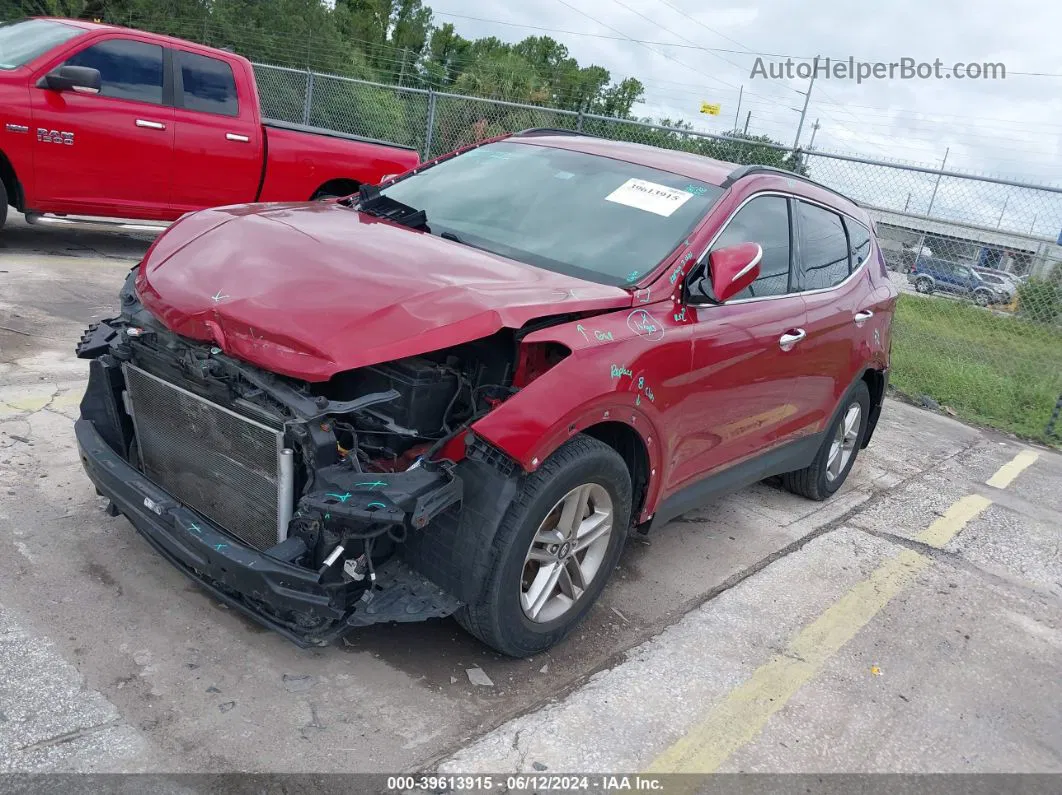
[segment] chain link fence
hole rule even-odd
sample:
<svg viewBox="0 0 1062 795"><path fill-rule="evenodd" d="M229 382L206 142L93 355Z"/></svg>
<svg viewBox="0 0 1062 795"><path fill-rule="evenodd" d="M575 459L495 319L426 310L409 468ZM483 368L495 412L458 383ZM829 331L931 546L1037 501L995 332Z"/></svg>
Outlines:
<svg viewBox="0 0 1062 795"><path fill-rule="evenodd" d="M901 294L894 331L892 384L912 399L973 421L1057 444L1056 408L1062 396L1062 247L1057 243L1062 227L1062 188L817 150L801 151L765 142L545 107L403 87L274 66L256 65L260 96L266 115L416 147L425 160L485 138L532 127L560 128L608 138L688 151L734 163L771 165L801 173L858 201L874 218L889 274Z"/></svg>

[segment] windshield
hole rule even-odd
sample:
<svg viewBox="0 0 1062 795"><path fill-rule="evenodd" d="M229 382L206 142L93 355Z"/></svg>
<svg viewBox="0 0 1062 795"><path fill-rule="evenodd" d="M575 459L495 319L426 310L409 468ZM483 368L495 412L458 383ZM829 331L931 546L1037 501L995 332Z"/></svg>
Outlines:
<svg viewBox="0 0 1062 795"><path fill-rule="evenodd" d="M507 141L478 147L383 189L382 194L413 209L424 211L429 231L528 264L604 284L621 285L636 282L678 246L724 190L679 175L604 157L537 145Z"/></svg>
<svg viewBox="0 0 1062 795"><path fill-rule="evenodd" d="M84 29L54 21L34 19L0 24L0 69L10 70L22 66L57 45L86 32Z"/></svg>

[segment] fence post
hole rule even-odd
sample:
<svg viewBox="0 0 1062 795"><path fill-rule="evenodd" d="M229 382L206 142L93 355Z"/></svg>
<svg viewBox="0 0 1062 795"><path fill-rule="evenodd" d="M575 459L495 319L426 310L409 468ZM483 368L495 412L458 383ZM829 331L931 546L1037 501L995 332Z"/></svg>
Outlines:
<svg viewBox="0 0 1062 795"><path fill-rule="evenodd" d="M436 95L433 88L428 90L427 124L423 157L425 161L429 160L431 156L436 107Z"/></svg>
<svg viewBox="0 0 1062 795"><path fill-rule="evenodd" d="M583 133L584 111L581 106L578 114L577 119L576 132Z"/></svg>
<svg viewBox="0 0 1062 795"><path fill-rule="evenodd" d="M314 73L307 67L307 77L306 88L303 112L303 124L309 125L311 116L313 89L314 91Z"/></svg>

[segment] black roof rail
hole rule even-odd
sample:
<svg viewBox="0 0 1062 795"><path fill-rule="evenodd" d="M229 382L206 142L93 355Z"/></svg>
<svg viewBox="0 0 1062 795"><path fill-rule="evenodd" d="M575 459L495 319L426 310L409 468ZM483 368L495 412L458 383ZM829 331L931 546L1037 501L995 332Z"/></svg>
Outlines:
<svg viewBox="0 0 1062 795"><path fill-rule="evenodd" d="M590 137L596 137L580 131L561 128L537 127L539 128L530 128L514 133L512 137L523 136L548 135L564 135Z"/></svg>
<svg viewBox="0 0 1062 795"><path fill-rule="evenodd" d="M721 185L724 189L728 188L740 179L750 175L760 173L777 175L792 179L797 179L808 184L818 187L833 193L859 207L859 202L844 194L839 191L807 177L785 169L772 166L753 164L738 167L728 175Z"/></svg>

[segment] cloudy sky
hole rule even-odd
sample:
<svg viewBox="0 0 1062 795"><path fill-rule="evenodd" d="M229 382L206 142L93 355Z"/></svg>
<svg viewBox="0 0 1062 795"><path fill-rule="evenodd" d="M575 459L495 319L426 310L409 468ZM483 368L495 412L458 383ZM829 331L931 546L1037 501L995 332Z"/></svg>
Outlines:
<svg viewBox="0 0 1062 795"><path fill-rule="evenodd" d="M750 78L758 52L766 63L790 57L809 60L815 55L889 62L908 57L927 62L940 58L947 70L957 62L1003 62L1008 72L1005 80L936 79L924 80L816 80L801 141L807 146L813 121L819 119L815 148L938 167L947 152L947 168L1062 185L1062 66L1057 40L1062 8L1041 0L896 0L883 4L844 3L831 0L526 0L519 4L486 5L478 0L429 0L437 23L452 22L464 36L494 35L510 41L545 33L563 42L582 64L597 63L609 69L615 79L635 75L646 85L645 104L635 109L640 116L684 118L703 130L720 133L734 126L739 87L744 86L740 123L751 110L749 131L792 144L808 81ZM993 226L1002 211L1005 227L1059 227L1059 203L1044 195L943 183L936 202L978 204L965 214ZM911 210L924 211L932 179L865 170L868 179L881 180L894 205L913 193ZM858 172L834 160L822 166L835 169L846 183L858 178ZM702 101L722 104L722 114L713 117L697 113ZM1055 74L1051 77L1025 75L1020 72ZM1036 218L1039 203L1047 220Z"/></svg>

